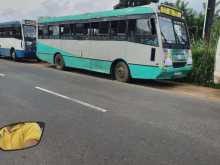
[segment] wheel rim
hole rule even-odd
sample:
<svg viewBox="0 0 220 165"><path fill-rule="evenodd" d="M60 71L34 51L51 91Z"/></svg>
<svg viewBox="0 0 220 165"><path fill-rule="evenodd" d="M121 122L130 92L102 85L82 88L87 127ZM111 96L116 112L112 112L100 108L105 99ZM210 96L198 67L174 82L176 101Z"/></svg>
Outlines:
<svg viewBox="0 0 220 165"><path fill-rule="evenodd" d="M61 69L63 66L63 60L61 56L56 56L55 61L57 68Z"/></svg>
<svg viewBox="0 0 220 165"><path fill-rule="evenodd" d="M129 72L128 74L128 68L127 70L126 64L122 63L118 63L116 66L115 71L115 79L119 81L125 82L128 81L129 75L128 77Z"/></svg>
<svg viewBox="0 0 220 165"><path fill-rule="evenodd" d="M119 78L123 79L125 76L125 71L124 67L121 66L117 68L117 74L119 77Z"/></svg>
<svg viewBox="0 0 220 165"><path fill-rule="evenodd" d="M61 64L61 59L58 55L56 58L56 63L59 67Z"/></svg>
<svg viewBox="0 0 220 165"><path fill-rule="evenodd" d="M14 51L12 53L12 59L16 59L16 55Z"/></svg>

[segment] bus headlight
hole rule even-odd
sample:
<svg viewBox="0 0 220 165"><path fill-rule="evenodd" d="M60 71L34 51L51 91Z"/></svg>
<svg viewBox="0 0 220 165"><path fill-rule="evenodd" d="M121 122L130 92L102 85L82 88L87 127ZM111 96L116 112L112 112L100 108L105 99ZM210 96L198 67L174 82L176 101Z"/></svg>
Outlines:
<svg viewBox="0 0 220 165"><path fill-rule="evenodd" d="M190 50L189 53L187 60L187 65L192 65L193 64L192 53Z"/></svg>
<svg viewBox="0 0 220 165"><path fill-rule="evenodd" d="M173 64L172 60L172 56L170 52L166 49L164 50L165 56L164 65L167 66L172 66Z"/></svg>

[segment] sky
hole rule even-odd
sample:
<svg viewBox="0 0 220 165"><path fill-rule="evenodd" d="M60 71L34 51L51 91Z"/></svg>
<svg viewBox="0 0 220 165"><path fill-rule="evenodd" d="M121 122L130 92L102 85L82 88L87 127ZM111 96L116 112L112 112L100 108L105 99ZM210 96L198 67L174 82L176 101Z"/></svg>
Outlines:
<svg viewBox="0 0 220 165"><path fill-rule="evenodd" d="M99 11L111 9L119 0L65 0L0 0L1 3L0 8L0 22L5 21L17 20L26 19L36 19L41 16L59 16L77 14L81 13ZM191 7L198 11L202 11L202 4L203 0L185 0L190 2L190 7ZM168 0L171 1L171 2L176 0Z"/></svg>

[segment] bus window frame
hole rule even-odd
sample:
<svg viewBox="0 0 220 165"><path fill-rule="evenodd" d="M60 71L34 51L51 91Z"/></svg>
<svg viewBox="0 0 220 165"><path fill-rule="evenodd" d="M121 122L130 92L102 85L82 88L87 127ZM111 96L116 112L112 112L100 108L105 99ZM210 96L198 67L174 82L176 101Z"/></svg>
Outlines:
<svg viewBox="0 0 220 165"><path fill-rule="evenodd" d="M36 40L37 36L36 35L37 29L36 25L24 24L22 24L22 29L24 37L25 38L26 37L25 34L24 29L27 27L31 27L35 28L35 37L31 37L31 38L35 38ZM27 38L29 38L28 36Z"/></svg>
<svg viewBox="0 0 220 165"><path fill-rule="evenodd" d="M187 42L188 40L187 46L184 44L177 44L177 42L175 43L163 43L162 41L162 44L163 48L172 49L190 49L191 47L189 33L188 27L185 19L177 17L174 17L166 14L160 13L158 13L158 20L161 16L162 17L168 18L172 20L173 28L174 31L174 21L185 23L184 24L186 30L187 36ZM161 29L159 26L160 31L161 33ZM175 41L176 39L176 34L175 36Z"/></svg>
<svg viewBox="0 0 220 165"><path fill-rule="evenodd" d="M147 35L147 37L155 38L155 39L159 40L157 24L157 15L154 13L150 13L152 14L142 14L116 17L98 18L86 20L79 20L67 21L63 21L45 24L43 23L39 23L39 26L48 26L48 34L49 32L49 27L52 26L59 26L69 24L71 33L69 36L65 37L62 37L59 33L59 38L64 39L68 39L87 40L111 40L115 41L120 40L124 40L130 42L134 42L138 43L143 44L136 39L135 42L132 38L131 40L128 32L129 30L129 26L128 24L129 20L146 19L154 19L155 21L155 28L156 34L152 35ZM99 23L99 27L101 22L109 22L109 25L108 34L100 34L96 35L92 34L92 36L89 31L93 23ZM117 31L116 36L112 35L111 31L112 22L117 22L119 21L125 21L126 25L125 29L125 33L118 33L118 23L117 26ZM71 25L74 26L76 26L76 24L89 24L89 27L86 35L78 35L74 32L73 34ZM54 39L49 36L45 36L51 39ZM135 30L135 37L137 37L136 32ZM155 46L160 46L158 45L152 45ZM45 37L41 37L39 38L43 38ZM75 30L76 32L76 27Z"/></svg>
<svg viewBox="0 0 220 165"><path fill-rule="evenodd" d="M11 33L13 34L2 35L0 34L0 38L15 38L21 40L22 40L22 27L20 26L6 26L4 27L0 27L0 31L1 32L7 33ZM19 36L16 36L14 33L18 28L20 33ZM6 30L1 30L2 29L8 29Z"/></svg>

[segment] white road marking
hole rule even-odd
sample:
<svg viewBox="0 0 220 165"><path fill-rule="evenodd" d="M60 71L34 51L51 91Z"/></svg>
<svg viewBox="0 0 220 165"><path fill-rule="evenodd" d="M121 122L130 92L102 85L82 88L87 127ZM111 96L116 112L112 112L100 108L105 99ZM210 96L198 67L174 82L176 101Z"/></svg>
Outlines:
<svg viewBox="0 0 220 165"><path fill-rule="evenodd" d="M0 77L5 77L5 74L0 73Z"/></svg>
<svg viewBox="0 0 220 165"><path fill-rule="evenodd" d="M34 88L44 92L60 97L64 99L69 100L73 102L77 103L89 108L105 113L106 112L108 112L108 110L104 109L94 105L87 103L83 101L81 101L77 99L71 98L67 96L51 91L40 87L36 87Z"/></svg>

